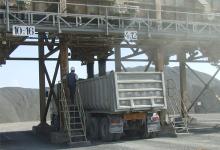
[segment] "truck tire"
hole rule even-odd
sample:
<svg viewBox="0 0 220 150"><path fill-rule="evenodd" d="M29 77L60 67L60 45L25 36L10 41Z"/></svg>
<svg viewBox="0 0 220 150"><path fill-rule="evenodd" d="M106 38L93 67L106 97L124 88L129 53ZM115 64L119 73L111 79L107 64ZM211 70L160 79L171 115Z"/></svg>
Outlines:
<svg viewBox="0 0 220 150"><path fill-rule="evenodd" d="M134 137L136 135L136 131L130 130L125 130L124 133L126 137Z"/></svg>
<svg viewBox="0 0 220 150"><path fill-rule="evenodd" d="M112 141L113 141L114 135L113 134L109 132L109 128L110 124L108 118L105 117L101 119L100 124L100 136L102 140L107 142Z"/></svg>
<svg viewBox="0 0 220 150"><path fill-rule="evenodd" d="M98 119L93 117L92 117L90 121L90 124L88 129L89 133L88 132L89 136L89 139L92 141L97 140L99 137L99 130Z"/></svg>
<svg viewBox="0 0 220 150"><path fill-rule="evenodd" d="M119 133L114 133L113 136L113 141L117 141L120 140L121 136L121 134Z"/></svg>
<svg viewBox="0 0 220 150"><path fill-rule="evenodd" d="M146 131L142 131L142 130L138 132L140 138L142 139L146 139L150 137L149 133Z"/></svg>
<svg viewBox="0 0 220 150"><path fill-rule="evenodd" d="M156 133L155 132L151 132L153 133L150 133L150 138L155 138L156 137Z"/></svg>
<svg viewBox="0 0 220 150"><path fill-rule="evenodd" d="M154 138L159 136L159 132L154 132L150 133L150 138Z"/></svg>

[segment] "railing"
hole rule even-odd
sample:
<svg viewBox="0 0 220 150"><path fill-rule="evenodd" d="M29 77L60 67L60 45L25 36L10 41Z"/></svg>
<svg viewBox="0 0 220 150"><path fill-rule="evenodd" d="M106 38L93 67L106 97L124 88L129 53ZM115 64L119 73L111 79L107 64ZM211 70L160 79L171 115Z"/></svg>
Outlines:
<svg viewBox="0 0 220 150"><path fill-rule="evenodd" d="M36 30L43 30L57 32L68 32L72 31L89 32L106 32L107 34L112 33L122 33L126 30L132 30L143 31L143 34L150 33L160 32L161 33L178 33L190 35L193 34L200 34L213 36L214 35L219 36L220 30L220 13L195 13L172 11L160 11L162 18L156 18L156 14L159 11L148 9L144 9L136 6L134 7L125 5L117 6L88 5L84 4L67 3L67 8L71 8L72 11L66 10L64 12L60 12L60 3L58 2L32 1L32 4L40 4L41 2L45 4L44 10L19 10L21 11L13 10L9 10L9 17L7 17L7 10L0 10L0 24L5 24L6 25L8 21L10 25L14 24L31 25L36 26ZM50 10L51 6L54 6L54 9Z"/></svg>
<svg viewBox="0 0 220 150"><path fill-rule="evenodd" d="M178 116L182 114L180 113L184 113L184 116L182 117L187 117L188 115L187 111L186 104L182 103L182 99L179 95L175 82L173 79L169 79L168 81L167 79L167 91L168 95L167 93L168 98L167 99L169 102L171 110L171 112L169 112L169 115ZM171 92L172 90L172 94Z"/></svg>
<svg viewBox="0 0 220 150"><path fill-rule="evenodd" d="M77 88L76 93L76 99L75 97L76 104L78 108L80 118L83 130L85 137L86 139L86 117L83 105L82 100L80 93L79 88ZM86 140L87 142L87 139Z"/></svg>
<svg viewBox="0 0 220 150"><path fill-rule="evenodd" d="M67 100L64 88L62 83L61 82L60 93L61 91L60 96L60 109L61 107L60 112L60 118L64 117L62 118L64 119L60 119L60 125L63 124L64 122L64 131L67 132L70 142L71 142L71 128L70 124L71 126L70 121L71 121L68 103L67 104ZM62 122L63 120L63 123Z"/></svg>

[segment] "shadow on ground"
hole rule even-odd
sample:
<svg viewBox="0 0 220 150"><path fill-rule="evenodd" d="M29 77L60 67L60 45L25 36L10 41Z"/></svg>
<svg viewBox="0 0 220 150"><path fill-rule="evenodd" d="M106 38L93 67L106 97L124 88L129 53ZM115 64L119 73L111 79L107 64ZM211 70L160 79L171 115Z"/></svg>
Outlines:
<svg viewBox="0 0 220 150"><path fill-rule="evenodd" d="M91 149L96 149L96 146L101 145L107 145L117 143L123 143L129 141L139 140L139 139L134 137L132 138L123 138L119 141L115 142L107 142L109 143L104 142L96 141L89 145L83 146L85 145L80 145L76 146L72 145L72 146L66 144L60 145L61 144L57 145L51 144L49 140L45 137L42 137L34 135L32 131L21 131L17 132L4 132L0 133L0 149L14 150L14 149L18 150L41 149L53 150L60 149L67 149L80 147L84 147L84 149L90 148L91 146ZM220 128L218 127L209 127L211 128L199 129L191 129L190 132L195 135L209 134L214 133L220 133ZM162 133L161 137L170 137L174 138L173 134L170 134Z"/></svg>

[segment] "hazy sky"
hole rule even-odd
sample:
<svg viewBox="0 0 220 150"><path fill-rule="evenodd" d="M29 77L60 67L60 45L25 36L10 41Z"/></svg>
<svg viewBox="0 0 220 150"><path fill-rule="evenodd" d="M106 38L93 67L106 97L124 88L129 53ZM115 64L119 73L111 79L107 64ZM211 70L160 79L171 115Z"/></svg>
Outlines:
<svg viewBox="0 0 220 150"><path fill-rule="evenodd" d="M18 87L33 88L37 88L39 87L38 78L38 62L30 61L7 61L6 65L2 65L2 67L0 67L0 87ZM25 46L20 46L17 50L13 52L11 56L14 57L26 57L24 56L30 57L34 57L38 56L38 52L37 47ZM199 63L201 64L195 63L190 63L189 65L194 69L199 71L202 72L212 75L215 73L216 70L217 69L209 64ZM69 66L75 66L76 70L76 72L79 76L81 78L86 78L87 74L86 73L86 66L81 66L81 62L71 62L70 61ZM125 67L129 67L142 66L146 65L146 63L142 62L126 62L128 63L124 63ZM48 71L52 78L56 62L47 62L46 65L47 65ZM114 63L112 62L107 62L107 71L115 70L114 69ZM122 56L128 54L130 50L125 50L125 48L122 52ZM95 65L95 73L98 73L97 62ZM177 63L173 63L169 65L172 66L177 66L178 64ZM147 57L143 55L141 56L134 57L137 58L142 58ZM220 79L220 72L216 78ZM115 56L111 56L112 59ZM59 75L58 78L59 80Z"/></svg>

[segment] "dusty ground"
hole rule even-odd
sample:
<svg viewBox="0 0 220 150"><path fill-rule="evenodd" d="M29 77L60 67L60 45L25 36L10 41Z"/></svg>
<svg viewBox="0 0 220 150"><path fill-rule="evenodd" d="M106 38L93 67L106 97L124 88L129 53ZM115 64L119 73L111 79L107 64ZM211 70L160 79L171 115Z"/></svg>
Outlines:
<svg viewBox="0 0 220 150"><path fill-rule="evenodd" d="M52 145L45 141L33 135L31 131L32 126L37 124L37 122L31 122L11 124L0 124L0 141L1 141L0 145L0 149L11 150L16 149L14 150L47 149L60 149L89 150L113 150L111 149L118 150L141 150L145 149L150 150L220 150L220 114L210 114L208 115L193 115L203 124L197 125L193 125L191 129L191 133L188 135L183 135L176 137L171 137L163 135L162 137L151 139L123 139L118 142L109 143L97 142L89 146L85 147L72 148L64 145Z"/></svg>

